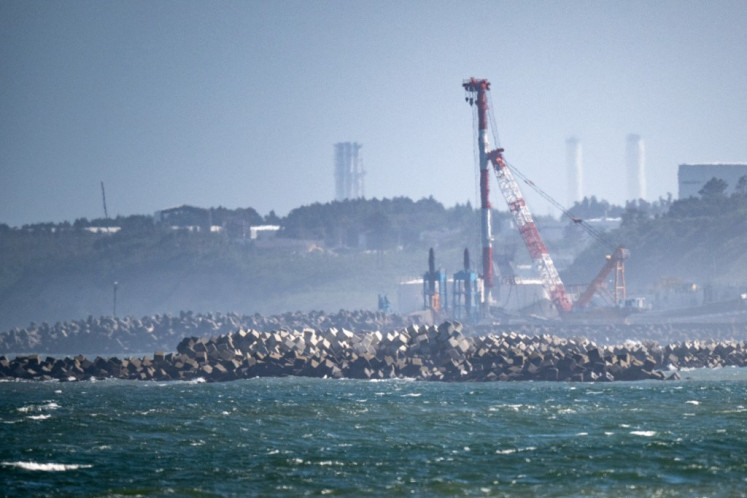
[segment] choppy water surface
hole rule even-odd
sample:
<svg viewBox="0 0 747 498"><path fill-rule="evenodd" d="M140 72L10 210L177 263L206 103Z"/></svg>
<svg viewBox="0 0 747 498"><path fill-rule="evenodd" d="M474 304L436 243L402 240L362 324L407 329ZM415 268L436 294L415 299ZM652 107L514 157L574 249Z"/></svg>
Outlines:
<svg viewBox="0 0 747 498"><path fill-rule="evenodd" d="M380 382L292 378L258 379L217 384L114 381L72 383L0 382L0 474L5 495L277 495L322 494L373 495L529 495L744 496L747 491L747 372L744 368L687 372L683 381L598 384L546 383L435 383L404 381Z"/></svg>

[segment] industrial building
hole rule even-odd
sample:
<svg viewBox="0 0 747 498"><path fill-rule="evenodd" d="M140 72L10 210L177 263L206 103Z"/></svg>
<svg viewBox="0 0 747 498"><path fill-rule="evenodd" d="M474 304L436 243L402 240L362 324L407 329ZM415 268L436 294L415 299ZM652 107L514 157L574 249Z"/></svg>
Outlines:
<svg viewBox="0 0 747 498"><path fill-rule="evenodd" d="M713 178L721 179L727 183L727 189L725 193L728 195L734 192L739 182L740 178L747 176L747 163L708 163L704 164L680 164L678 170L678 198L682 199L699 196L699 192L704 186L709 181Z"/></svg>
<svg viewBox="0 0 747 498"><path fill-rule="evenodd" d="M340 201L347 199L356 199L364 197L364 179L365 173L360 152L362 145L354 142L342 142L334 145L335 169L335 200Z"/></svg>

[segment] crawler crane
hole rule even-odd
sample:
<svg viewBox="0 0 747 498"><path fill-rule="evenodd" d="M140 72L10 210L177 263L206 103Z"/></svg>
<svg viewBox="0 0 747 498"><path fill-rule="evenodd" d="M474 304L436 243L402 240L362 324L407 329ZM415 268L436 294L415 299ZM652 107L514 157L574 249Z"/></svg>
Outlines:
<svg viewBox="0 0 747 498"><path fill-rule="evenodd" d="M561 316L566 317L572 310L587 306L595 293L599 290L611 271L615 269L615 302L625 301L624 260L629 257L629 251L622 246L617 247L597 276L573 305L536 226L512 171L503 156L504 149L498 148L491 150L487 140L488 104L487 93L490 89L490 83L485 79L472 78L463 82L467 103L476 107L478 126L478 144L480 168L481 209L483 252L483 275L487 295L493 281L492 260L492 236L490 230L490 211L488 173L490 165L496 176L498 184L544 288L553 304ZM601 235L582 221L561 208L564 214L571 218L573 222L580 224L593 236L599 239ZM560 207L557 203L532 182L517 171L517 175L544 197L556 206Z"/></svg>

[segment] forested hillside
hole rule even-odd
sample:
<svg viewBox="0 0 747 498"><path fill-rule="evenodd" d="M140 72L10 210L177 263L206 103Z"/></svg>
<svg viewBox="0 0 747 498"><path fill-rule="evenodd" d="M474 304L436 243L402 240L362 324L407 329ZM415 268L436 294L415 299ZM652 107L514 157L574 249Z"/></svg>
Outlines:
<svg viewBox="0 0 747 498"><path fill-rule="evenodd" d="M436 248L438 264L451 273L461 268L463 248L471 248L475 269L479 258L479 214L470 204L446 208L434 199L395 198L335 202L299 207L285 217L261 216L250 208L238 210L192 208L183 219L170 218L167 223L145 215L57 224L40 224L16 228L0 225L0 331L44 321L50 322L113 314L139 316L188 310L196 312L278 313L300 310L376 309L378 294L387 294L395 307L398 283L403 279L421 276L427 266L427 248ZM747 195L739 192L729 197L717 190L697 199L631 204L622 209L591 198L573 207L574 215L588 218L620 213L623 226L604 237L629 248L632 256L626 264L628 287L642 293L664 279L703 284L745 285L747 278ZM584 250L569 221L566 237L548 244L551 254L581 255L560 273L567 283L589 282L599 270L611 248L596 244ZM525 251L505 212L495 213L496 258L508 242L518 247L513 263L527 262ZM253 240L247 235L246 226L264 223L281 227L274 238ZM118 227L118 231L102 232L101 227ZM538 219L540 230L546 220Z"/></svg>
<svg viewBox="0 0 747 498"><path fill-rule="evenodd" d="M629 286L640 292L666 281L671 282L694 283L701 287L707 285L747 286L747 193L740 189L729 197L723 194L724 186L711 184L712 190L704 189L702 197L673 201L666 212L654 215L644 209L629 208L622 215L622 228L606 236L610 242L623 244L630 250L631 256L626 265L626 274ZM610 247L597 244L585 251L564 274L566 279L581 282L590 280L601 266L605 255L610 252Z"/></svg>
<svg viewBox="0 0 747 498"><path fill-rule="evenodd" d="M27 325L30 321L55 321L113 314L115 308L118 314L139 316L185 310L275 314L298 310L376 309L379 294L396 295L398 281L420 275L427 266L427 248L442 245L441 257L460 261L459 249L477 225L470 205L446 209L434 199L413 200L400 198L389 200L360 200L317 204L293 210L286 218L261 217L252 210L233 211L189 209L163 223L144 215L105 220L77 220L73 223L53 224L42 223L15 229L0 225L0 330ZM252 240L236 226L276 222L282 228L272 240ZM102 227L119 227L119 231L110 234L96 231ZM226 228L218 232L210 231L210 225Z"/></svg>

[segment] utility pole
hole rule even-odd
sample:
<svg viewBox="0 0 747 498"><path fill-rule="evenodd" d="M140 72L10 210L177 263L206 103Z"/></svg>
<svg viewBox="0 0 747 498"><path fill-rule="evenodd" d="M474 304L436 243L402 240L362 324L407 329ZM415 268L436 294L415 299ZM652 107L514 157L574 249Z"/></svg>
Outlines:
<svg viewBox="0 0 747 498"><path fill-rule="evenodd" d="M113 287L113 317L117 317L117 296L118 282L114 280Z"/></svg>
<svg viewBox="0 0 747 498"><path fill-rule="evenodd" d="M101 188L102 196L103 206L105 217L105 219L109 219L107 208L105 192L104 183L105 182L101 181Z"/></svg>

